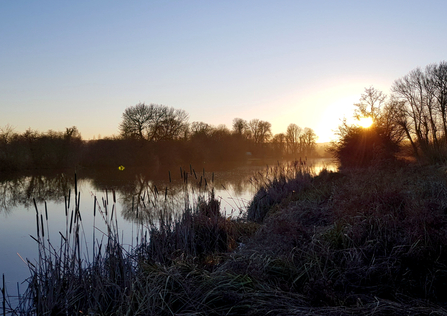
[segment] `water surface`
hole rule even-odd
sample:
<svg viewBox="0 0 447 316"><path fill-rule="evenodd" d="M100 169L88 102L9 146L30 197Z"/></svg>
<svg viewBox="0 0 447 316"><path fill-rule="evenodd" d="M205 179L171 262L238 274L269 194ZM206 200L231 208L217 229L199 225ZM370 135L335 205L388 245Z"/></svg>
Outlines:
<svg viewBox="0 0 447 316"><path fill-rule="evenodd" d="M212 191L221 202L221 208L226 216L243 216L252 197L265 179L266 166L246 166L225 170L209 171L202 167L196 169L190 166L154 173L149 170L117 170L76 170L76 182L74 170L16 175L0 179L0 258L0 273L5 273L7 289L10 295L17 295L16 283L25 281L30 274L26 261L35 262L38 256L36 242L30 236L37 237L36 214L42 221L45 241L50 241L55 249L60 244L61 234L66 235L75 205L75 195L79 201L79 208L82 220L84 241L82 245L85 258L92 258L93 239L100 240L106 230L105 220L109 221L114 217L124 244L130 249L136 242L142 223L147 227L150 221L156 222L159 212L164 211L180 214L185 207L190 206L201 196L205 196ZM313 172L317 173L324 167L336 171L336 165L329 159L320 159L307 162L307 166L312 166ZM25 289L27 283L22 283L21 292Z"/></svg>

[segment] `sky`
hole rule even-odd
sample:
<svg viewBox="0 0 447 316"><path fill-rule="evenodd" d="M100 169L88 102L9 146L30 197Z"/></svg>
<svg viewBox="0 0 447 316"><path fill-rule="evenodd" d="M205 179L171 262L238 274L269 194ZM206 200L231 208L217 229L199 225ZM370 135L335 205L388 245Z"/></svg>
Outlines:
<svg viewBox="0 0 447 316"><path fill-rule="evenodd" d="M335 138L334 131L343 117L351 117L354 105L366 88L372 86L388 94L394 81L404 76L415 68L447 60L447 1L338 1L264 0L188 1L151 0L141 1L14 1L0 0L0 127L12 126L16 132L22 133L29 128L43 132L50 130L64 131L66 127L76 126L84 139L117 135L124 110L141 102L167 105L188 112L190 122L199 121L214 125L225 124L230 128L234 118L259 119L271 122L273 134L284 132L290 123L313 129L319 137L318 142L325 142Z"/></svg>

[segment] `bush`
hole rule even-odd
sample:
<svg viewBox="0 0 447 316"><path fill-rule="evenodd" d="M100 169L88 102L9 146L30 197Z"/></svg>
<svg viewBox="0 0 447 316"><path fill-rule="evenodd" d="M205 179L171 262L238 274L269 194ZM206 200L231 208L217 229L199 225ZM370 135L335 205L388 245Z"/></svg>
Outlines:
<svg viewBox="0 0 447 316"><path fill-rule="evenodd" d="M341 168L354 168L385 165L396 160L395 156L399 149L397 142L394 141L381 130L381 128L374 125L368 128L364 128L357 126L348 126L346 125L339 141L333 143L330 149L334 157L339 160Z"/></svg>

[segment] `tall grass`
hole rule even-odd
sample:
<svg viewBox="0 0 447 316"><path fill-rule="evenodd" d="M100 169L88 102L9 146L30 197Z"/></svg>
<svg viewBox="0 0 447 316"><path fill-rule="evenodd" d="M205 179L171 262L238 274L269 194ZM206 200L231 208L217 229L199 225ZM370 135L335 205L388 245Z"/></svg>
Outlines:
<svg viewBox="0 0 447 316"><path fill-rule="evenodd" d="M36 221L36 232L30 237L36 241L38 249L38 257L36 262L27 261L31 276L28 280L28 288L19 301L19 305L13 308L11 302L5 313L18 315L25 314L39 315L48 314L130 314L159 315L174 309L173 305L178 305L167 287L172 277L168 271L175 271L177 266L184 267L190 265L191 270L198 269L198 273L218 260L220 252L224 253L234 249L238 236L238 227L246 224L226 219L220 212L220 203L215 197L212 188L208 195L203 193L206 186L199 181L196 190L202 192L192 206L185 197L184 211L180 213L171 212L167 187L161 194L155 186L153 194L146 194L134 204L137 221L137 231L136 242L127 252L119 235L115 193L112 191L113 201L109 203L109 193L102 200L94 198L94 220L93 247L88 250L80 209L80 197L75 176L74 196L68 195L65 199L65 232L59 232L60 240L58 245L49 239L48 230L50 226L46 206L44 212L39 210L35 201ZM106 227L106 231L98 231L96 215ZM185 301L186 306L180 305L176 308L182 310L194 307ZM159 210L150 216L144 213L149 210ZM185 190L192 188L185 178ZM99 232L103 237L95 240L95 233ZM202 285L204 291L208 289L209 283ZM92 258L88 255L89 250L93 252ZM3 296L6 305L6 292ZM195 311L200 306L194 305Z"/></svg>
<svg viewBox="0 0 447 316"><path fill-rule="evenodd" d="M323 172L317 176L310 174L310 170L293 164L270 167L252 179L265 188L253 199L252 218L258 222L227 218L221 214L220 202L211 191L191 203L187 199L182 214L159 211L152 221L139 221L137 241L127 252L118 234L115 201L109 205L106 198L102 204L95 199L97 212L108 227L102 240L95 240L93 260L84 255L82 217L79 211L79 198L74 194L74 205L70 206L68 197L66 212L67 228L57 248L47 239L48 227L47 213L36 211L36 241L39 248L39 258L36 264L29 263L31 275L27 292L23 294L20 307L7 309L7 314L24 315L62 314L121 315L427 315L446 315L447 255L447 177L434 167L407 167L394 170L365 169L343 173ZM147 196L133 205L143 211L142 205L152 203L155 198ZM262 213L259 200L274 201L263 205Z"/></svg>
<svg viewBox="0 0 447 316"><path fill-rule="evenodd" d="M263 226L252 241L252 248L269 253L270 263L257 271L259 278L267 278L271 275L285 289L306 294L312 305L350 306L359 302L372 304L376 297L407 304L421 300L443 305L447 300L444 289L447 282L447 257L444 250L447 245L447 191L446 176L429 167L423 168L406 167L398 170L365 169L343 174L325 172L309 181L307 186L289 196L280 207L270 206ZM264 257L259 264L266 263Z"/></svg>
<svg viewBox="0 0 447 316"><path fill-rule="evenodd" d="M315 175L311 166L306 165L306 163L300 159L299 161L297 160L281 164L278 161L278 164L267 168L263 173L259 172L253 176L251 181L259 188L248 208L247 219L259 223L263 221L269 210L273 206L279 203L293 193L301 190L309 185L311 178Z"/></svg>

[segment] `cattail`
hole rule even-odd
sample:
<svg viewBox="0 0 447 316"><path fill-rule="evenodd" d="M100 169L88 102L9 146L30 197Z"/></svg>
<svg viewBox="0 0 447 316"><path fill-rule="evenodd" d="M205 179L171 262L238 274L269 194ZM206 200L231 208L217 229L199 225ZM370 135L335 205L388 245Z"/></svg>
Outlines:
<svg viewBox="0 0 447 316"><path fill-rule="evenodd" d="M98 197L94 196L94 219L96 216L96 208L97 198Z"/></svg>
<svg viewBox="0 0 447 316"><path fill-rule="evenodd" d="M3 299L2 303L3 309L3 315L6 316L6 301L5 284L5 276L3 273L3 282L2 291Z"/></svg>
<svg viewBox="0 0 447 316"><path fill-rule="evenodd" d="M33 198L33 202L35 207L36 214L38 214L37 204L36 203L35 198Z"/></svg>
<svg viewBox="0 0 447 316"><path fill-rule="evenodd" d="M77 211L79 221L83 222L82 221L82 219L80 211L78 208L78 213Z"/></svg>
<svg viewBox="0 0 447 316"><path fill-rule="evenodd" d="M70 206L71 194L71 190L69 190L68 193L68 202L67 207L69 210ZM68 214L67 215L68 217Z"/></svg>
<svg viewBox="0 0 447 316"><path fill-rule="evenodd" d="M68 240L65 238L61 232L59 232L60 235L65 242Z"/></svg>
<svg viewBox="0 0 447 316"><path fill-rule="evenodd" d="M77 190L77 175L75 171L75 177L74 175L75 179L74 182L75 180L75 202L76 204Z"/></svg>
<svg viewBox="0 0 447 316"><path fill-rule="evenodd" d="M80 209L79 210L80 202L80 191L78 194L77 205L77 209L76 207L77 213L78 215L80 220L81 220Z"/></svg>
<svg viewBox="0 0 447 316"><path fill-rule="evenodd" d="M40 239L40 235L39 222L39 217L37 213L36 216L36 222L37 234L37 238Z"/></svg>
<svg viewBox="0 0 447 316"><path fill-rule="evenodd" d="M70 223L69 232L71 235L72 230L73 218L73 210L71 213L71 218Z"/></svg>
<svg viewBox="0 0 447 316"><path fill-rule="evenodd" d="M43 216L41 213L40 217L41 227L42 233L42 237L44 237L44 227L43 220Z"/></svg>

